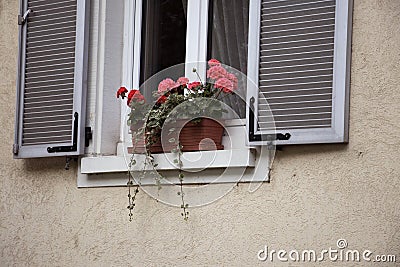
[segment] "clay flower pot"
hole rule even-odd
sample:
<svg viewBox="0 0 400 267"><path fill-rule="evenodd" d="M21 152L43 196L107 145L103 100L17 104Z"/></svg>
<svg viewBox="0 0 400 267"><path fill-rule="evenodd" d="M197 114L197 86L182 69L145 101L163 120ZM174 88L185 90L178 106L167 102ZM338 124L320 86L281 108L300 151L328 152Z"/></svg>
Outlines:
<svg viewBox="0 0 400 267"><path fill-rule="evenodd" d="M222 144L222 138L224 131L223 126L218 122L212 119L207 118L203 118L199 121L191 121L181 126L175 127L178 132L180 129L179 137L179 141L182 147L181 151L185 152L194 151L221 150L224 148ZM150 146L149 149L152 154L171 152L176 146L176 144L168 142L168 138L164 143L164 147L161 143L160 137L155 143ZM133 148L129 149L129 153L136 153L141 154L145 153L145 142L144 137L137 138L132 138ZM181 124L178 120L177 125Z"/></svg>

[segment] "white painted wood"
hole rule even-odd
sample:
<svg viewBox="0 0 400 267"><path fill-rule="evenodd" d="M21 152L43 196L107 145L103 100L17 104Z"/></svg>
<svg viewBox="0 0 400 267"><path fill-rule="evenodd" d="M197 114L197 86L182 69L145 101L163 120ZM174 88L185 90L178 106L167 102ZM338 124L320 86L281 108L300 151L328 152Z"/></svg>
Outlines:
<svg viewBox="0 0 400 267"><path fill-rule="evenodd" d="M251 149L242 149L240 150L219 150L211 151L185 152L182 156L183 170L197 170L207 168L224 168L228 166L231 167L255 167L255 152ZM120 172L124 172L128 171L128 167L130 160L130 155L125 156L127 157L119 156L89 157L85 157L81 159L81 173L86 174ZM154 154L155 163L158 163L157 170L174 170L179 167L173 162L177 157L177 153L164 153L162 154ZM132 166L132 171L139 171L143 170L145 155L135 155L136 165ZM145 170L152 170L152 166L148 166Z"/></svg>
<svg viewBox="0 0 400 267"><path fill-rule="evenodd" d="M120 105L115 97L115 93L121 84L122 80L122 66L124 34L124 2L118 1L105 0L100 2L99 8L98 41L97 66L96 73L96 106L95 110L92 114L95 121L93 147L93 153L96 155L111 155L116 153L116 145L120 139L120 122L119 118L120 110Z"/></svg>
<svg viewBox="0 0 400 267"><path fill-rule="evenodd" d="M348 142L348 118L349 84L350 70L352 10L353 0L336 0L335 27L334 64L332 107L332 127L328 128L293 129L279 130L279 132L284 133L288 132L292 135L289 141L277 141L276 145L287 144L335 143ZM249 40L248 87L247 103L250 103L250 98L254 97L256 100L254 113L258 115L258 100L259 94L258 83L259 79L258 75L259 57L260 14L261 6L259 0L250 0ZM272 134L276 132L262 131L258 131L256 122L254 130L255 134ZM263 145L264 141L255 141L250 144L257 145ZM249 119L248 109L246 115Z"/></svg>
<svg viewBox="0 0 400 267"><path fill-rule="evenodd" d="M193 81L197 81L199 80L196 74L192 71L195 67L201 78L205 81L206 75L206 64L204 64L207 59L207 48L208 26L208 12L209 0L189 0L188 3L187 22L186 57L185 75L189 80Z"/></svg>
<svg viewBox="0 0 400 267"><path fill-rule="evenodd" d="M233 150L232 156L237 158L241 163L235 161L236 166L219 167L209 168L198 172L199 165L196 164L194 169L189 169L185 174L184 184L207 184L236 183L240 182L249 183L249 191L255 191L264 182L268 182L270 166L273 158L274 151L269 151L265 146L256 150L252 149L244 150ZM124 164L124 159L116 159L116 164L120 164L118 168L114 167L114 172L92 173L83 173L90 171L88 167L81 169L84 164L80 164L78 170L78 175L77 186L81 188L88 187L98 187L125 186L128 180L127 165ZM171 184L178 184L177 172L174 168L162 171L165 179L162 183L166 185ZM155 185L154 173L149 171L149 177L144 178L141 182L141 185ZM243 152L248 155L247 162L242 159ZM219 151L217 152L227 153L227 151ZM134 177L136 172L131 172ZM247 164L252 166L245 166ZM191 152L195 154L196 152Z"/></svg>

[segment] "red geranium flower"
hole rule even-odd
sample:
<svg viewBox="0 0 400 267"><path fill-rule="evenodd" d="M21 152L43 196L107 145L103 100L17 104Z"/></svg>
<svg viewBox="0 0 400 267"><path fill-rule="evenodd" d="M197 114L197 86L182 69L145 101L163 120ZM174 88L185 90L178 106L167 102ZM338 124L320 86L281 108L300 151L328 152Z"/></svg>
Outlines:
<svg viewBox="0 0 400 267"><path fill-rule="evenodd" d="M126 93L129 91L124 87L120 87L117 91L117 97L118 99L120 95L123 100L125 96L125 92Z"/></svg>
<svg viewBox="0 0 400 267"><path fill-rule="evenodd" d="M165 103L168 97L164 95L160 96L156 102L157 104L161 104Z"/></svg>
<svg viewBox="0 0 400 267"><path fill-rule="evenodd" d="M128 95L127 105L129 106L132 100L136 101L134 102L145 101L145 99L143 95L141 94L139 90L131 90Z"/></svg>
<svg viewBox="0 0 400 267"><path fill-rule="evenodd" d="M199 86L201 86L201 83L197 81L198 82L193 82L188 84L188 86L187 86L189 90L194 90L198 89Z"/></svg>

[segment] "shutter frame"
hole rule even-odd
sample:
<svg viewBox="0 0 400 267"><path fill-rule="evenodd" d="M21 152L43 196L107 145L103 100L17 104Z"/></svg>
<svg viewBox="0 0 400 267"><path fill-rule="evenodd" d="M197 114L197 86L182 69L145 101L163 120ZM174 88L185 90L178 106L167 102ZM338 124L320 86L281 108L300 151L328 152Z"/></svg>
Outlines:
<svg viewBox="0 0 400 267"><path fill-rule="evenodd" d="M349 100L350 69L351 51L352 8L353 6L353 0L336 0L335 9L335 22L334 43L332 93L331 108L332 106L331 127L298 129L281 127L277 128L273 127L269 130L260 131L258 120L258 116L260 110L268 114L275 111L273 107L269 110L263 110L258 108L258 103L263 100L259 98L260 68L260 54L261 19L262 0L250 0L250 10L249 35L249 49L247 101L248 105L246 113L247 121L248 143L252 145L264 145L266 140L270 140L272 134L284 134L289 133L291 136L289 140L279 140L275 143L279 145L288 144L334 143L343 143L348 142L348 122ZM253 106L250 104L253 100Z"/></svg>
<svg viewBox="0 0 400 267"><path fill-rule="evenodd" d="M39 89L33 90L30 95L37 96L33 99L39 99L39 103L33 108L38 108L39 114L43 114L44 106L42 100L47 96L50 102L47 112L50 116L44 119L37 116L30 120L31 124L36 125L43 119L44 131L38 130L33 135L32 144L23 141L24 126L29 124L24 121L24 109L27 104L24 99L29 100L25 84L26 79L27 49L28 37L27 29L31 18L40 24L46 21L34 16L35 10L30 14L25 22L19 23L18 68L16 90L16 102L15 135L13 150L14 158L29 158L63 156L76 156L84 153L85 135L86 101L89 27L88 19L90 10L89 1L77 0L72 5L76 5L76 9L71 17L76 14L76 19L72 20L65 19L62 23L70 24L75 23L77 27L73 27L74 45L72 49L74 56L71 60L73 64L73 74L69 74L70 80L73 76L73 87L67 89L72 103L72 109L67 112L59 111L58 115L66 119L69 123L64 128L72 134L60 141L53 137L54 142L46 142L47 137L52 138L48 125L54 123L54 129L60 128L57 122L51 122L55 117L51 107L58 92L61 105L65 104L61 90L51 91L51 80L56 80L57 76L48 73L57 69L53 66L43 67L39 59L36 64L45 69L35 72L38 78L34 77L34 82L39 84ZM57 46L53 53L44 51L41 55L42 45L38 45L36 51L40 56L49 57L53 56L56 58L45 58L51 64L58 58L61 64L60 77L60 84L70 71L65 66L67 60L61 55L57 55L59 50L65 48ZM68 6L72 2L59 2L50 1L41 3L39 11L43 9L42 17L48 15L51 21L59 18L51 14L51 4L64 11L62 4ZM60 31L49 23L40 26L40 33L34 37L44 41L51 41L51 37L47 36L52 29L51 35ZM28 0L20 0L20 18L28 8ZM46 141L42 143L35 141L41 139ZM53 84L54 88L60 87ZM34 6L39 4L32 2ZM44 84L50 82L50 86ZM42 29L48 27L47 31ZM41 78L42 74L46 77Z"/></svg>

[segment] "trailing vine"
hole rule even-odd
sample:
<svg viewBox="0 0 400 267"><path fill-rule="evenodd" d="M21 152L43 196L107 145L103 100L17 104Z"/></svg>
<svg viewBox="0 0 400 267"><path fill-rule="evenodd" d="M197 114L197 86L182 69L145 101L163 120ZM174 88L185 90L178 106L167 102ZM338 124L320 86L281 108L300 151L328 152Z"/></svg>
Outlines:
<svg viewBox="0 0 400 267"><path fill-rule="evenodd" d="M160 175L156 175L155 182L159 190L161 189L161 182L164 177L156 171L158 165L154 160L151 149L159 146L162 130L165 120L173 118L172 121L179 121L200 122L206 113L208 117L220 119L227 111L219 101L215 101L221 96L223 97L233 94L238 88L238 79L235 74L225 69L219 61L215 59L208 60L207 80L203 81L195 68L193 70L196 74L199 80L191 82L185 77L181 77L175 81L170 78L163 79L158 85L157 91L153 91L154 102L147 99L150 103L146 103L146 100L139 90L135 89L129 91L124 87L120 87L117 92L117 97L126 98L130 111L127 121L132 130L134 145L131 161L129 165L128 188L128 202L129 218L131 222L136 199L142 179L146 176L147 172L149 166ZM182 148L178 136L174 138L170 138L169 142L177 144L175 149L171 149L171 145L163 151L156 151L158 152L171 151L173 153L177 153L177 157L174 161L178 167L179 189L178 196L180 196L182 213L181 214L185 220L188 220L189 210L188 212L189 204L185 202L185 194L183 188L184 173L182 169ZM138 175L138 179L134 179L132 175L132 168L136 163L135 157L137 143L143 149L137 153L145 156L143 169ZM143 86L147 91L147 83L145 82ZM182 106L183 103L187 104Z"/></svg>

